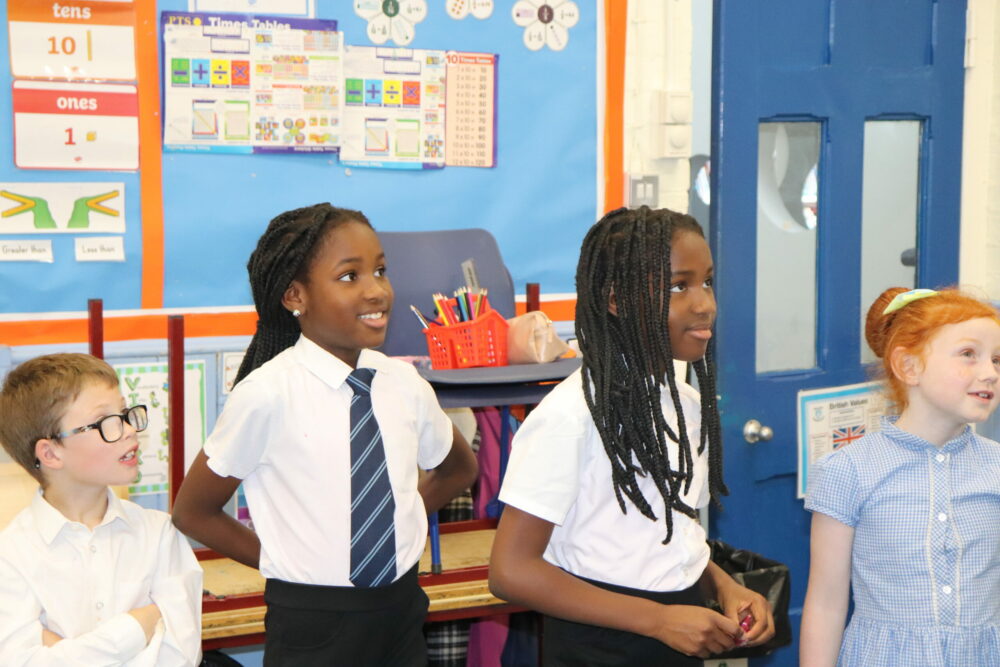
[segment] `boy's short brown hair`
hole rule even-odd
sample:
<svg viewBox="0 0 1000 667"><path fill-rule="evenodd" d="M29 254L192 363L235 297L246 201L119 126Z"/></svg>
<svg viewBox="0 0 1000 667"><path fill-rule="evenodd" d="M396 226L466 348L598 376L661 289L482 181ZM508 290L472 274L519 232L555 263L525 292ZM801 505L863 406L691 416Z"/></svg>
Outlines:
<svg viewBox="0 0 1000 667"><path fill-rule="evenodd" d="M104 361L88 354L76 353L59 353L37 357L22 363L11 370L5 379L0 394L0 443L11 458L23 467L40 483L44 482L40 469L35 467L36 458L35 447L37 441L60 431L60 422L70 405L89 382L104 382L111 386L118 386L118 378L112 367Z"/></svg>

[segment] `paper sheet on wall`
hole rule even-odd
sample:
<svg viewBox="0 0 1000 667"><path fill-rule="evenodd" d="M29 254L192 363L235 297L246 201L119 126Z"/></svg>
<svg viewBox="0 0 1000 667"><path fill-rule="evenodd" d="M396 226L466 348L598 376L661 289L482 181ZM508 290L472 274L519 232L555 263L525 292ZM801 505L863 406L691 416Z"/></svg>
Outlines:
<svg viewBox="0 0 1000 667"><path fill-rule="evenodd" d="M125 170L138 169L138 96L136 86L123 84L99 84L45 81L15 80L12 84L12 102L14 114L14 160L16 167L24 169Z"/></svg>
<svg viewBox="0 0 1000 667"><path fill-rule="evenodd" d="M0 234L113 233L126 233L125 212L125 184L120 182L65 183L61 182L0 182Z"/></svg>
<svg viewBox="0 0 1000 667"><path fill-rule="evenodd" d="M27 262L54 263L54 256L52 248L52 241L47 239L40 240L0 240L0 262Z"/></svg>
<svg viewBox="0 0 1000 667"><path fill-rule="evenodd" d="M128 488L130 495L145 495L169 491L169 467L168 444L169 402L168 372L166 363L151 362L143 364L126 364L113 366L119 375L121 390L128 405L145 404L148 410L149 422L147 429L139 434L139 480ZM202 447L207 433L205 367L204 360L185 361L184 381L185 417L184 423L185 469L186 471Z"/></svg>
<svg viewBox="0 0 1000 667"><path fill-rule="evenodd" d="M496 162L496 117L495 108L498 54L447 52L446 133L446 166L494 167Z"/></svg>
<svg viewBox="0 0 1000 667"><path fill-rule="evenodd" d="M346 46L344 62L344 96L341 162L346 165L406 169L442 168L445 164L445 88L446 60L444 51L360 46Z"/></svg>
<svg viewBox="0 0 1000 667"><path fill-rule="evenodd" d="M99 0L94 2L41 2L37 0L8 0L7 5L11 72L16 77L48 79L133 81L136 77L135 56L135 11L132 3Z"/></svg>
<svg viewBox="0 0 1000 667"><path fill-rule="evenodd" d="M870 382L852 385L797 392L798 469L797 497L804 497L808 487L808 476L811 465L822 456L859 439L868 433L878 431L880 418L885 413L886 404L880 383Z"/></svg>
<svg viewBox="0 0 1000 667"><path fill-rule="evenodd" d="M164 149L169 150L248 153L257 152L335 152L339 143L343 45L336 21L269 16L223 15L163 12L161 17L164 60Z"/></svg>

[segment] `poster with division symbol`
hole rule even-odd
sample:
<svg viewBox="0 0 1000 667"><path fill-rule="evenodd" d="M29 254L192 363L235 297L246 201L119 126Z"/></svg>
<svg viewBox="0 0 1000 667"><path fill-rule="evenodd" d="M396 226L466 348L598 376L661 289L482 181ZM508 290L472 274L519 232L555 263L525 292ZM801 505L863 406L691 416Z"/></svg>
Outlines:
<svg viewBox="0 0 1000 667"><path fill-rule="evenodd" d="M242 153L277 152L336 152L340 143L340 121L342 66L342 36L335 21L269 16L196 14L164 11L161 16L164 57L164 148L170 150Z"/></svg>
<svg viewBox="0 0 1000 667"><path fill-rule="evenodd" d="M444 51L360 46L348 45L345 50L344 67L344 96L341 162L346 165L403 169L431 169L445 167L445 83L446 63Z"/></svg>

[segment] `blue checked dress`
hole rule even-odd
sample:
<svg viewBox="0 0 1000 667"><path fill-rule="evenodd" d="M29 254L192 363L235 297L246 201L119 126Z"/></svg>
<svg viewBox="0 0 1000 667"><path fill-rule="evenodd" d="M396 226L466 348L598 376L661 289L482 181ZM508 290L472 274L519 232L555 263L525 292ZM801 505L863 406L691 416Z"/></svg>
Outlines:
<svg viewBox="0 0 1000 667"><path fill-rule="evenodd" d="M854 527L851 584L855 609L843 637L838 665L858 667L1000 667L1000 443L975 435L970 428L940 448L895 426L895 417L882 419L882 429L819 459L812 470L805 507Z"/></svg>

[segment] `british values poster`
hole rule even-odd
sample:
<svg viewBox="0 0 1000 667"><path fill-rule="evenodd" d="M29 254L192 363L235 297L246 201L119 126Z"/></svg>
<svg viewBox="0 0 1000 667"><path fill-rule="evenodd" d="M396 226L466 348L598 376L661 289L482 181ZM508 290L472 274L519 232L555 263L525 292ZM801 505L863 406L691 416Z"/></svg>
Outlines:
<svg viewBox="0 0 1000 667"><path fill-rule="evenodd" d="M804 498L807 489L809 469L816 460L828 453L854 442L868 433L879 430L879 421L886 409L886 402L879 382L870 382L851 385L798 392L797 404L798 460L798 476L797 497Z"/></svg>

